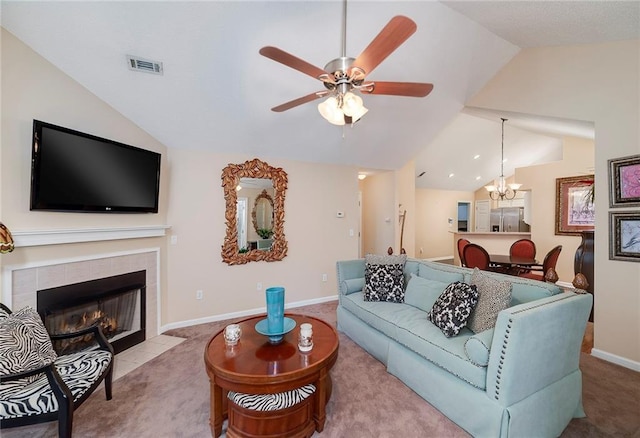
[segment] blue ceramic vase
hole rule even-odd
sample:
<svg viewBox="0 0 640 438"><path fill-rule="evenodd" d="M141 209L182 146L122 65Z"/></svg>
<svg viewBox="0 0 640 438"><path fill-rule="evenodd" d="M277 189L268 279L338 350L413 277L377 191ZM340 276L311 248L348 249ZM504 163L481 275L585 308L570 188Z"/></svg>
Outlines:
<svg viewBox="0 0 640 438"><path fill-rule="evenodd" d="M285 291L284 287L269 287L266 291L267 316L268 328L269 333L282 333L284 330L284 297Z"/></svg>

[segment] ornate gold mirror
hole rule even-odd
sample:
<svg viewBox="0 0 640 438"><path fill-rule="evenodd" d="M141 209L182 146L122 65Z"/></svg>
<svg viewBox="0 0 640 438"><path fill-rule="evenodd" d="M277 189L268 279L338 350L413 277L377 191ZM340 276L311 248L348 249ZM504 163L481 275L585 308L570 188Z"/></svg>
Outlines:
<svg viewBox="0 0 640 438"><path fill-rule="evenodd" d="M254 229L257 234L263 239L269 239L273 233L273 227L274 205L273 199L266 189L263 189L261 193L256 197L251 215Z"/></svg>
<svg viewBox="0 0 640 438"><path fill-rule="evenodd" d="M284 201L288 181L286 172L279 168L275 168L258 159L254 159L241 164L229 164L223 169L222 176L226 208L225 214L226 234L221 254L223 261L230 265L242 264L252 261L276 261L284 259L287 252L287 244L284 234ZM252 218L254 229L248 231L247 211L252 199L253 202Z"/></svg>

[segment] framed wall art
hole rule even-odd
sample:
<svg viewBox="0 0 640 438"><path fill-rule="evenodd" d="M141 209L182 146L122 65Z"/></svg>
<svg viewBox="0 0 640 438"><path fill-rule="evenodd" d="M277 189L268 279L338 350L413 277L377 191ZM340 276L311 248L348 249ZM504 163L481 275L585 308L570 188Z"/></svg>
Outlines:
<svg viewBox="0 0 640 438"><path fill-rule="evenodd" d="M595 207L591 196L594 179L594 175L584 175L574 177L556 178L556 207L555 230L555 235L580 235L582 231L590 231L594 230L595 220Z"/></svg>
<svg viewBox="0 0 640 438"><path fill-rule="evenodd" d="M640 155L631 156L608 160L609 170L609 203L610 207L625 207L640 206Z"/></svg>
<svg viewBox="0 0 640 438"><path fill-rule="evenodd" d="M640 262L640 211L625 211L623 212L609 212L609 218L610 244L609 259Z"/></svg>

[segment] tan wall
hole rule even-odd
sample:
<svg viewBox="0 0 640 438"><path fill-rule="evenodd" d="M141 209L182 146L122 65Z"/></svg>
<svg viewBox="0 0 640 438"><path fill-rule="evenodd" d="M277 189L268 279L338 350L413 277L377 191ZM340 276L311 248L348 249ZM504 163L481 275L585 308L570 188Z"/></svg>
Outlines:
<svg viewBox="0 0 640 438"><path fill-rule="evenodd" d="M401 246L409 257L415 257L416 252L415 249L416 217L415 176L415 165L413 161L409 161L404 167L395 172L396 188L396 197L398 209L396 216L396 222L398 226L396 233L396 243L393 248L395 254L399 254ZM406 210L404 225L404 230L402 230L402 226L399 220L399 215ZM402 234L402 247L400 244Z"/></svg>
<svg viewBox="0 0 640 438"><path fill-rule="evenodd" d="M254 157L239 155L224 155L192 150L170 149L171 182L168 219L172 234L177 237L177 244L168 246L168 321L173 322L262 308L264 304L264 288L277 285L286 287L286 303L330 297L337 294L337 284L335 264L337 260L357 258L358 209L357 205L358 189L357 170L352 167L312 164L273 159L264 159L270 166L282 168L288 174L288 186L285 199L285 237L288 242L288 254L281 262L252 262L244 265L230 266L222 262L220 253L225 234L224 209L224 196L220 177L223 168L230 163L239 164ZM195 300L196 290L203 290L204 300ZM337 211L345 212L343 218L336 218ZM327 274L327 282L322 282L322 274ZM262 283L263 290L257 291L258 282Z"/></svg>
<svg viewBox="0 0 640 438"><path fill-rule="evenodd" d="M640 111L639 107L640 85L640 40L604 44L530 49L521 50L468 104L473 106L594 122L595 126L595 161L596 189L595 276L595 350L604 352L610 359L631 360L636 368L640 367L640 263L612 261L608 258L609 235L608 230L608 216L607 159L640 153Z"/></svg>
<svg viewBox="0 0 640 438"><path fill-rule="evenodd" d="M130 239L114 241L18 248L13 253L0 256L0 266L17 265L56 258L72 258L152 247L161 247L162 325L243 310L264 307L264 293L256 290L257 281L265 287L276 284L287 287L287 303L336 295L335 261L357 257L357 171L353 167L321 165L275 160L264 160L274 166L283 168L289 175L289 188L286 195L285 235L289 244L289 255L281 262L257 262L231 267L221 262L220 250L225 233L223 192L220 177L223 168L230 162L239 163L255 157L214 155L199 151L169 150L120 114L3 30L2 35L2 172L0 176L2 222L14 230L42 230L72 228L116 227L169 224L173 228L169 231L178 237L178 244L167 246L167 238ZM29 195L31 128L35 118L160 152L162 157L160 213L152 215L56 213L29 212ZM204 291L204 300L195 300L195 292L199 289ZM345 218L335 218L338 210L345 212ZM327 282L322 281L322 273L327 273ZM349 229L354 229L354 237L350 237Z"/></svg>
<svg viewBox="0 0 640 438"><path fill-rule="evenodd" d="M573 264L576 249L581 242L581 236L563 236L555 235L556 178L585 175L594 167L594 142L590 140L567 137L563 139L563 161L516 169L517 182L522 184L522 189L531 189L532 234L531 238L536 243L537 257L541 262L547 252L557 245L563 246L556 268L559 277L561 282L571 283L574 277L574 269Z"/></svg>
<svg viewBox="0 0 640 438"><path fill-rule="evenodd" d="M2 156L0 182L2 222L14 231L137 226L166 224L168 181L166 147L156 140L45 60L2 28L1 54L2 60L2 99L1 152ZM35 212L29 211L32 126L34 118L162 153L160 213L156 214L106 214ZM91 243L18 248L12 253L0 256L0 266L19 265L57 258L81 257L90 254L99 254L153 247L161 247L161 283L166 283L166 255L164 238L147 238ZM167 290L160 288L165 298Z"/></svg>
<svg viewBox="0 0 640 438"><path fill-rule="evenodd" d="M394 172L388 171L368 176L361 184L362 192L363 242L364 254L387 254L388 247L394 247L394 252L398 252L395 245L395 234L398 222L398 207L396 203L395 176Z"/></svg>
<svg viewBox="0 0 640 438"><path fill-rule="evenodd" d="M19 230L112 226L130 226L166 223L167 200L166 195L169 182L167 175L166 147L58 69L45 60L2 28L2 155L2 183L3 221L13 229ZM162 153L160 213L156 214L101 214L33 212L29 210L32 129L33 118L157 152Z"/></svg>
<svg viewBox="0 0 640 438"><path fill-rule="evenodd" d="M416 202L416 253L418 258L434 258L453 257L453 231L457 231L457 202L470 202L473 209L473 193L461 191L448 191L418 188L415 192ZM449 226L449 218L454 222Z"/></svg>

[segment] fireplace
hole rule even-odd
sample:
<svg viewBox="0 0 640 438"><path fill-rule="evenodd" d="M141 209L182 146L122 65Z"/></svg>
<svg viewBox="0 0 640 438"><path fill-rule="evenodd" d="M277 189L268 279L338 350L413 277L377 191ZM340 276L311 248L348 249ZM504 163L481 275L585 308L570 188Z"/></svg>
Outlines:
<svg viewBox="0 0 640 438"><path fill-rule="evenodd" d="M145 340L146 290L146 270L134 272L46 289L37 291L37 310L43 320L48 331L53 334L75 331L97 323L101 325L103 332L112 345L116 354ZM87 345L84 338L77 338L72 341L56 341L55 348L60 352L72 352Z"/></svg>

